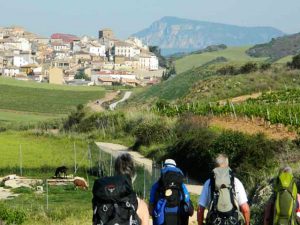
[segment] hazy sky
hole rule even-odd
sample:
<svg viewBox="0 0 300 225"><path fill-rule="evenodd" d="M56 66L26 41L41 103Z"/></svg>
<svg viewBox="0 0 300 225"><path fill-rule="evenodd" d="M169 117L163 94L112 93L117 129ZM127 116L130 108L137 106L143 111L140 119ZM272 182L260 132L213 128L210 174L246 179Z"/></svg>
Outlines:
<svg viewBox="0 0 300 225"><path fill-rule="evenodd" d="M0 0L0 26L17 25L23 26L30 31L47 36L53 33L58 32L70 33L80 35L86 34L96 36L99 29L105 27L111 27L119 38L124 38L142 29L147 27L154 21L159 19L164 16L175 16L185 18L238 25L253 26L273 26L287 33L293 33L300 32L300 0L105 0L86 0L82 1L76 0Z"/></svg>

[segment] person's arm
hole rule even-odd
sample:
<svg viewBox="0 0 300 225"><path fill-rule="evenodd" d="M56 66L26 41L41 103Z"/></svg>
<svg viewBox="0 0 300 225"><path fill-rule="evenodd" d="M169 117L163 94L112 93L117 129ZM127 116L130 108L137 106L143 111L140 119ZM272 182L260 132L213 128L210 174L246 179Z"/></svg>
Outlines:
<svg viewBox="0 0 300 225"><path fill-rule="evenodd" d="M245 225L249 225L250 223L250 208L248 204L248 200L246 192L244 187L240 180L236 178L234 178L235 185L235 189L237 196L237 200L240 207L240 211L241 211L244 217L245 221Z"/></svg>
<svg viewBox="0 0 300 225"><path fill-rule="evenodd" d="M147 205L143 200L139 199L137 213L139 217L141 220L141 225L149 225L149 216L148 209Z"/></svg>
<svg viewBox="0 0 300 225"><path fill-rule="evenodd" d="M155 200L156 194L158 187L158 186L159 185L157 181L151 188L150 194L149 205L149 215L152 216L154 207Z"/></svg>
<svg viewBox="0 0 300 225"><path fill-rule="evenodd" d="M271 225L271 221L272 211L273 206L271 202L269 202L266 206L264 212L264 225Z"/></svg>
<svg viewBox="0 0 300 225"><path fill-rule="evenodd" d="M205 208L206 207L202 207L200 204L198 207L197 213L197 217L198 225L203 225L204 216Z"/></svg>
<svg viewBox="0 0 300 225"><path fill-rule="evenodd" d="M240 209L244 217L245 221L245 225L250 225L250 208L248 204L249 203L245 203L241 205L240 204Z"/></svg>

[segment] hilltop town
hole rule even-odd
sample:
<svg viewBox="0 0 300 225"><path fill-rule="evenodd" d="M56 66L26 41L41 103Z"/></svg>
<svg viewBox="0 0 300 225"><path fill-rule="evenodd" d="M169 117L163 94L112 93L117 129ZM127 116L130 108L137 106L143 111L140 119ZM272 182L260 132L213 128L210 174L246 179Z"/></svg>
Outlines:
<svg viewBox="0 0 300 225"><path fill-rule="evenodd" d="M56 33L49 37L42 37L38 35L27 31L23 27L8 27L0 28L0 75L20 80L32 80L38 82L48 82L54 84L85 85L119 85L142 86L151 85L159 82L163 69L159 67L158 57L149 50L149 46L145 45L142 41L135 37L131 37L124 41L117 39L111 29L103 29L99 31L98 38L94 38L86 36L78 37L73 35Z"/></svg>

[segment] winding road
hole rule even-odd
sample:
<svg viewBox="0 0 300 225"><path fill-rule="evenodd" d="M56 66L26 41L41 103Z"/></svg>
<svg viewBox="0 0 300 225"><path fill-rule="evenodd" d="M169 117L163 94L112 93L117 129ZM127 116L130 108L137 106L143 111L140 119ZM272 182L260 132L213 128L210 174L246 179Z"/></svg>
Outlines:
<svg viewBox="0 0 300 225"><path fill-rule="evenodd" d="M109 105L109 109L111 110L115 110L115 109L119 103L123 102L130 98L130 97L132 93L131 91L126 91L122 99Z"/></svg>

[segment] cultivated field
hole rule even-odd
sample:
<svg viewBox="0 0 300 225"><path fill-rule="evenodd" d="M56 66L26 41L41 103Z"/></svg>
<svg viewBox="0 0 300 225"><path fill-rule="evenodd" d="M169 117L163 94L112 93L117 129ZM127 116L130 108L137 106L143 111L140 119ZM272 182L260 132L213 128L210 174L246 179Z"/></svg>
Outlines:
<svg viewBox="0 0 300 225"><path fill-rule="evenodd" d="M31 122L47 120L53 118L61 117L67 114L79 104L84 104L92 100L95 100L103 97L105 92L104 88L96 87L76 87L55 85L32 83L34 82L28 82L18 81L10 79L0 78L0 122L7 122L11 121L18 122Z"/></svg>

